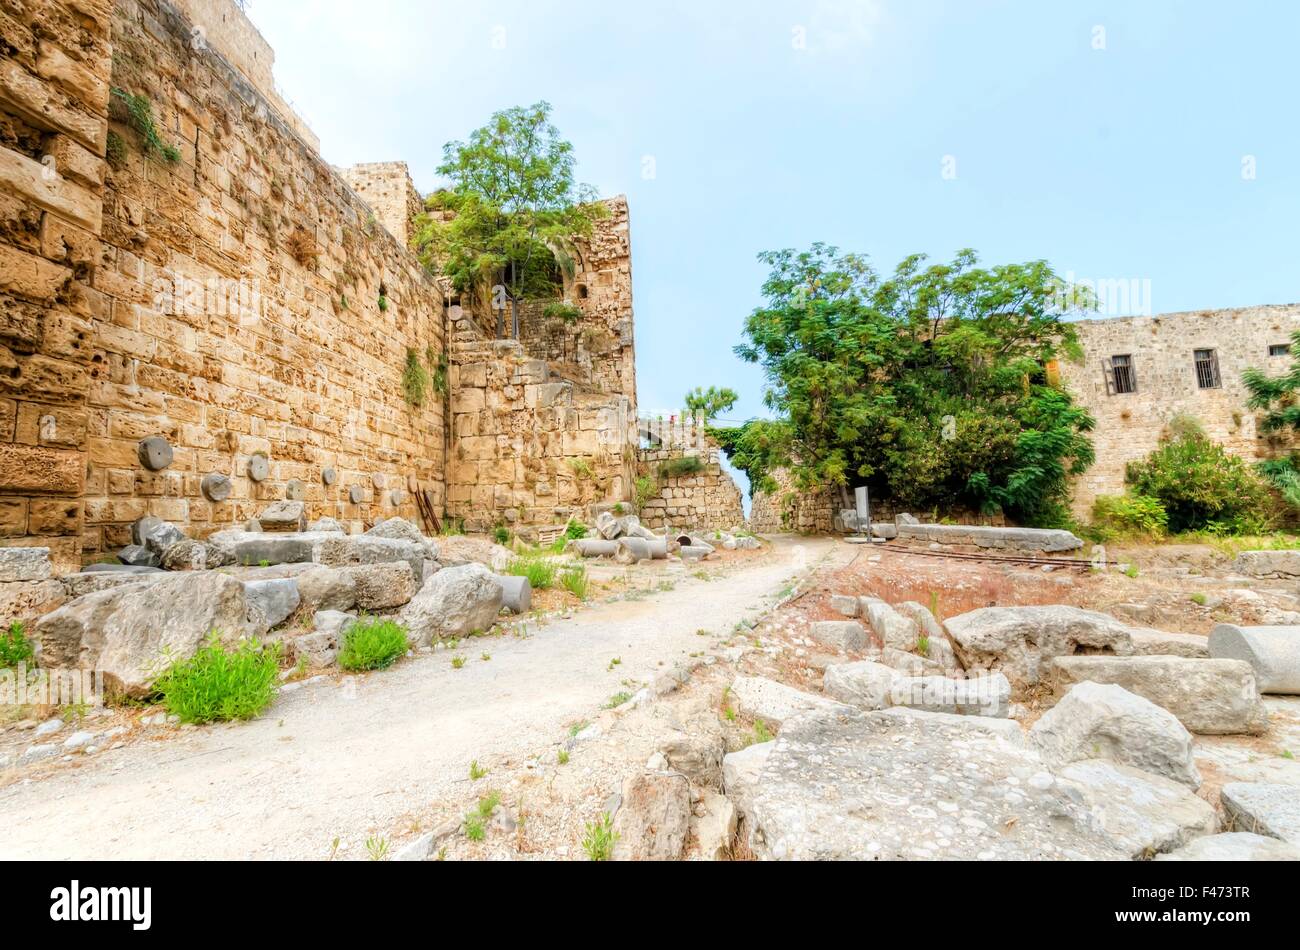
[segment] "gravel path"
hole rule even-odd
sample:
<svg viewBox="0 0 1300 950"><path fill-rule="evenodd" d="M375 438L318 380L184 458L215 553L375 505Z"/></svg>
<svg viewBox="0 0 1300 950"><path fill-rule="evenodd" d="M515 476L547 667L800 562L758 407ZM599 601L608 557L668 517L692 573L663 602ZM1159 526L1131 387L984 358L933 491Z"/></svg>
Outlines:
<svg viewBox="0 0 1300 950"><path fill-rule="evenodd" d="M0 789L0 811L6 818L0 849L2 859L306 859L328 857L336 837L346 843L346 856L359 857L367 835L399 836L411 811L454 793L467 779L471 760L489 764L520 760L558 742L573 721L589 718L628 680L647 682L669 663L714 644L696 632L728 633L739 620L758 618L790 583L829 558L844 558L846 547L827 540L778 539L769 554L707 582L678 571L674 588L636 600L602 603L539 628L528 638L491 638L460 645L465 667L454 671L447 652L418 656L382 673L317 682L281 696L261 720L179 732L160 741L141 741Z"/></svg>

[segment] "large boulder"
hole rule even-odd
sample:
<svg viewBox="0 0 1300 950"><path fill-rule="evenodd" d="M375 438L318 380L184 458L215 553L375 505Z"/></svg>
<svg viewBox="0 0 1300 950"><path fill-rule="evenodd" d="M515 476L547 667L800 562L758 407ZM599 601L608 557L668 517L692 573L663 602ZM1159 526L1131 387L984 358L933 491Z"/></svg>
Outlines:
<svg viewBox="0 0 1300 950"><path fill-rule="evenodd" d="M1157 861L1235 862L1254 861L1300 861L1300 848L1270 837L1244 832L1226 832L1197 838L1189 844L1176 851L1155 856Z"/></svg>
<svg viewBox="0 0 1300 950"><path fill-rule="evenodd" d="M1244 661L1221 659L1190 659L1168 656L1061 656L1054 661L1054 669L1063 686L1084 681L1115 684L1171 712L1193 734L1262 734L1268 728L1268 715L1257 689L1252 668Z"/></svg>
<svg viewBox="0 0 1300 950"><path fill-rule="evenodd" d="M809 629L810 637L822 645L841 652L859 652L865 649L868 643L866 631L858 621L854 620L844 621L821 621L812 623Z"/></svg>
<svg viewBox="0 0 1300 950"><path fill-rule="evenodd" d="M349 570L317 566L296 577L304 609L314 613L318 611L349 611L357 604L357 580Z"/></svg>
<svg viewBox="0 0 1300 950"><path fill-rule="evenodd" d="M851 708L825 697L806 693L781 683L761 677L747 676L737 676L732 682L730 694L738 710L745 715L763 721L766 725L778 726L787 719L799 713L811 710L846 711Z"/></svg>
<svg viewBox="0 0 1300 950"><path fill-rule="evenodd" d="M301 533L307 530L306 506L303 501L281 500L273 503L257 516L257 520L262 532L286 532Z"/></svg>
<svg viewBox="0 0 1300 950"><path fill-rule="evenodd" d="M23 581L0 584L0 625L5 627L15 622L29 622L63 605L68 599L66 588L59 580L48 579L39 581Z"/></svg>
<svg viewBox="0 0 1300 950"><path fill-rule="evenodd" d="M355 593L355 606L363 610L372 611L388 610L400 607L410 602L417 592L419 586L409 563L404 561L357 565L339 569L339 573L351 581L352 588Z"/></svg>
<svg viewBox="0 0 1300 950"><path fill-rule="evenodd" d="M103 671L107 690L135 698L145 697L167 661L187 659L214 633L224 644L233 645L247 632L248 605L243 583L217 572L166 575L151 583L131 584L84 596L41 618L34 630L40 648L42 665L51 668L76 668Z"/></svg>
<svg viewBox="0 0 1300 950"><path fill-rule="evenodd" d="M884 601L873 597L863 597L860 601L860 613L868 622L874 634L884 647L907 651L915 650L921 635L920 629L915 621L901 614Z"/></svg>
<svg viewBox="0 0 1300 950"><path fill-rule="evenodd" d="M412 642L418 646L428 645L433 639L460 638L476 631L486 631L493 626L502 607L503 590L489 569L480 564L468 564L442 570L432 576L401 612L401 621L408 629Z"/></svg>
<svg viewBox="0 0 1300 950"><path fill-rule="evenodd" d="M0 582L9 583L46 581L51 579L52 573L49 547L5 547L0 549Z"/></svg>
<svg viewBox="0 0 1300 950"><path fill-rule="evenodd" d="M1258 577L1286 579L1300 577L1300 550L1257 550L1241 552L1234 561L1234 570L1238 573Z"/></svg>
<svg viewBox="0 0 1300 950"><path fill-rule="evenodd" d="M1217 817L1213 808L1182 785L1151 773L1100 759L1092 759L1064 765L1057 772L1057 779L1063 791L1086 810L1089 822L1095 831L1130 858L1139 859L1179 849L1198 837L1214 834L1217 829Z"/></svg>
<svg viewBox="0 0 1300 950"><path fill-rule="evenodd" d="M1038 720L1030 730L1030 738L1047 762L1055 767L1086 759L1102 758L1159 775L1195 789L1199 787L1201 778L1194 764L1191 735L1172 713L1116 685L1083 682L1074 685L1064 697Z"/></svg>
<svg viewBox="0 0 1300 950"><path fill-rule="evenodd" d="M245 594L248 604L248 617L251 627L264 632L277 626L286 620L298 607L301 600L296 580L290 578L249 581L244 584Z"/></svg>
<svg viewBox="0 0 1300 950"><path fill-rule="evenodd" d="M1124 854L1086 824L1086 816L1062 794L1036 754L1022 743L986 726L995 720L896 710L868 713L853 710L808 712L787 721L748 793L746 822L751 850L761 859L903 860L1116 859Z"/></svg>
<svg viewBox="0 0 1300 950"><path fill-rule="evenodd" d="M1300 626L1240 626L1232 624L1218 624L1209 636L1209 653L1214 658L1241 660L1249 663L1254 670L1258 689L1261 693L1300 695Z"/></svg>
<svg viewBox="0 0 1300 950"><path fill-rule="evenodd" d="M486 540L462 535L442 537L439 543L438 562L444 567L455 567L473 563L481 564L497 572L504 571L514 558L513 552L502 546Z"/></svg>
<svg viewBox="0 0 1300 950"><path fill-rule="evenodd" d="M762 771L770 755L776 744L775 740L762 743L755 743L741 750L727 754L722 758L722 775L724 791L735 804L742 818L748 815L753 793L757 789Z"/></svg>
<svg viewBox="0 0 1300 950"><path fill-rule="evenodd" d="M966 665L1002 670L1013 682L1035 685L1049 672L1051 661L1056 657L1093 652L1106 652L1124 655L1132 652L1130 628L1109 615L1074 607L1053 605L1049 606L999 607L982 608L947 619L947 630Z"/></svg>
<svg viewBox="0 0 1300 950"><path fill-rule="evenodd" d="M439 545L432 539L426 538L416 525L400 517L395 517L381 522L366 532L365 536L416 543L424 547L426 559L438 560L440 553Z"/></svg>
<svg viewBox="0 0 1300 950"><path fill-rule="evenodd" d="M838 664L827 667L823 679L823 690L830 697L868 711L898 706L930 712L1005 718L1009 711L1010 685L1005 676L999 673L960 678L904 675L884 664L867 661L862 663Z"/></svg>
<svg viewBox="0 0 1300 950"><path fill-rule="evenodd" d="M1220 799L1226 816L1234 830L1256 833L1279 839L1295 846L1300 846L1300 786L1280 784L1233 782L1223 786Z"/></svg>
<svg viewBox="0 0 1300 950"><path fill-rule="evenodd" d="M670 772L645 772L629 777L623 784L621 802L613 823L617 837L613 852L614 860L678 860L683 856L690 829L690 784L684 775Z"/></svg>
<svg viewBox="0 0 1300 950"><path fill-rule="evenodd" d="M403 561L410 565L411 571L417 582L423 582L424 576L425 548L421 542L370 536L340 536L336 534L327 534L315 543L312 559L319 564L332 567L342 567L363 564L379 564Z"/></svg>
<svg viewBox="0 0 1300 950"><path fill-rule="evenodd" d="M229 529L214 533L206 539L210 548L208 567L228 565L254 566L265 563L273 565L312 562L318 544L327 538L338 538L336 534L327 532L281 533Z"/></svg>

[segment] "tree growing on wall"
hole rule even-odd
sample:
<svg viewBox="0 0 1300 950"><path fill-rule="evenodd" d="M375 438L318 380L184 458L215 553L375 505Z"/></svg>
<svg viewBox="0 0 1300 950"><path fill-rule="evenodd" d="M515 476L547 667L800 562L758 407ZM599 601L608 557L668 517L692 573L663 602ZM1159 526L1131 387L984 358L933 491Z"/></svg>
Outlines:
<svg viewBox="0 0 1300 950"><path fill-rule="evenodd" d="M550 104L540 102L497 112L485 126L474 131L465 142L453 141L444 146L444 161L437 171L451 181L451 187L430 196L427 213L417 219L414 244L424 263L448 277L459 292L488 292L497 315L497 337L505 336L505 312L510 310L512 338L519 336L519 307L521 300L553 296L560 275L573 276L573 239L590 235L594 221L608 213L591 188L575 183L573 147L550 121Z"/></svg>
<svg viewBox="0 0 1300 950"><path fill-rule="evenodd" d="M707 424L722 413L731 409L739 398L737 393L729 388L709 386L707 390L699 386L687 393L685 399L685 415L699 424Z"/></svg>
<svg viewBox="0 0 1300 950"><path fill-rule="evenodd" d="M927 265L924 255L909 256L887 277L881 277L863 257L818 243L808 251L782 250L759 255L771 271L761 290L766 301L748 317L737 355L764 368L766 379L765 403L778 418L721 435L757 487L774 467L787 467L801 491L869 485L875 494L918 509L967 505L991 512L999 509L1030 524L1058 523L1064 519L1069 477L1083 472L1093 460L1090 416L1048 378L1047 366L1063 354L1077 359L1078 346L1072 326L1063 321L1063 300L1075 300L1044 261L980 269L974 251L961 251L951 263Z"/></svg>

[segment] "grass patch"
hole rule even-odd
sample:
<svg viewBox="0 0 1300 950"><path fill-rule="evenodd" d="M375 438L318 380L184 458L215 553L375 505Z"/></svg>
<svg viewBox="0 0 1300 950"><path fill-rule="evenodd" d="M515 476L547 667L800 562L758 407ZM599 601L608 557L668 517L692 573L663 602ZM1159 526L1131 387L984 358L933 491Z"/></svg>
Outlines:
<svg viewBox="0 0 1300 950"><path fill-rule="evenodd" d="M200 724L217 721L248 720L256 717L272 702L277 689L279 654L278 646L264 647L254 641L245 641L232 650L221 645L218 634L214 631L206 644L188 659L173 663L156 681L155 686L168 713L179 717L182 722Z"/></svg>
<svg viewBox="0 0 1300 950"><path fill-rule="evenodd" d="M1190 595L1190 600L1199 606L1205 606L1208 600L1207 595L1198 592Z"/></svg>
<svg viewBox="0 0 1300 950"><path fill-rule="evenodd" d="M451 664L453 669L459 670L465 665L465 656L457 655L452 658Z"/></svg>
<svg viewBox="0 0 1300 950"><path fill-rule="evenodd" d="M626 691L622 691L610 697L604 708L609 709L613 709L623 705L632 698L632 694Z"/></svg>
<svg viewBox="0 0 1300 950"><path fill-rule="evenodd" d="M348 628L343 647L339 654L338 663L341 668L351 671L385 670L410 649L407 629L399 623L389 619L363 617Z"/></svg>
<svg viewBox="0 0 1300 950"><path fill-rule="evenodd" d="M620 836L613 829L613 821L610 815L605 813L599 821L588 823L585 828L585 833L582 843L583 848L591 861L607 861L611 859L614 846Z"/></svg>
<svg viewBox="0 0 1300 950"><path fill-rule="evenodd" d="M557 763L560 765L564 765L568 763L570 759L570 753L566 750L562 749L557 752Z"/></svg>
<svg viewBox="0 0 1300 950"><path fill-rule="evenodd" d="M763 720L759 719L754 722L751 738L751 744L759 744L771 741L774 737Z"/></svg>
<svg viewBox="0 0 1300 950"><path fill-rule="evenodd" d="M559 568L555 563L545 558L531 557L519 557L511 560L506 569L507 574L527 578L532 589L537 590L549 589L555 586Z"/></svg>
<svg viewBox="0 0 1300 950"><path fill-rule="evenodd" d="M481 798L475 808L466 814L464 820L465 834L468 839L474 841L483 841L486 835L486 823L500 802L500 793L494 790Z"/></svg>
<svg viewBox="0 0 1300 950"><path fill-rule="evenodd" d="M658 468L658 476L662 480L681 478L697 474L705 469L705 463L699 458L692 455L678 459L671 459L660 464Z"/></svg>
<svg viewBox="0 0 1300 950"><path fill-rule="evenodd" d="M9 626L8 630L0 633L0 668L12 667L30 660L33 655L33 647L26 637L24 624L20 622L14 622Z"/></svg>
<svg viewBox="0 0 1300 950"><path fill-rule="evenodd" d="M563 588L581 600L586 600L588 594L589 580L586 567L580 565L565 569L560 576L560 582Z"/></svg>
<svg viewBox="0 0 1300 950"><path fill-rule="evenodd" d="M479 766L477 760L473 760L470 765L469 774L471 781L476 781L482 778L488 774L488 770Z"/></svg>

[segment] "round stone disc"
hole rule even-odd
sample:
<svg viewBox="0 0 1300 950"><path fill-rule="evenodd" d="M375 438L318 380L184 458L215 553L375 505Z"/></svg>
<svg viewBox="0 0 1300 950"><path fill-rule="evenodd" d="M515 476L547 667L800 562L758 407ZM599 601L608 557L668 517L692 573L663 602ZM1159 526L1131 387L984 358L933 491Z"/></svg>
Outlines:
<svg viewBox="0 0 1300 950"><path fill-rule="evenodd" d="M150 471L159 471L168 467L173 462L173 451L166 439L161 436L151 436L141 441L138 446L138 456L142 465Z"/></svg>

